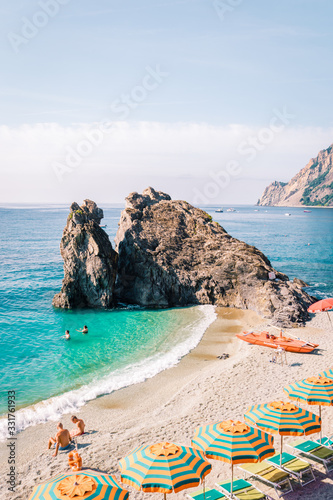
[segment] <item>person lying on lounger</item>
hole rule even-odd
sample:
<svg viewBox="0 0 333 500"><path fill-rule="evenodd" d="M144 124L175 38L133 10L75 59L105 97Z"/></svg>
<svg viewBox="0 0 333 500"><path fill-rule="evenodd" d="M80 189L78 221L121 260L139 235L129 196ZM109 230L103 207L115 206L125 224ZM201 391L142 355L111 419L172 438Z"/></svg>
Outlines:
<svg viewBox="0 0 333 500"><path fill-rule="evenodd" d="M72 438L75 437L82 435L85 431L85 424L83 420L81 419L79 419L75 416L71 416L71 421L76 425L76 429L72 430L70 434Z"/></svg>
<svg viewBox="0 0 333 500"><path fill-rule="evenodd" d="M71 437L69 432L67 429L63 429L63 424L59 422L57 425L57 431L58 431L55 437L50 437L48 444L48 449L50 449L53 445L55 448L55 453L52 455L55 457L57 456L58 450L65 450L69 448L71 443Z"/></svg>

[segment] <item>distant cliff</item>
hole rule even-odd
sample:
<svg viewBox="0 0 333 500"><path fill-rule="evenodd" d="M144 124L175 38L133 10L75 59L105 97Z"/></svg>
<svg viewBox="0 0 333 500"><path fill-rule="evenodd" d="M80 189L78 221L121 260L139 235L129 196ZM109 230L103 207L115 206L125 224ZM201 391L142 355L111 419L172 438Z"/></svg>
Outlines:
<svg viewBox="0 0 333 500"><path fill-rule="evenodd" d="M268 206L333 206L333 144L328 149L320 151L317 157L313 159L298 173L287 183L275 181L270 184L265 190L262 196L258 201L257 205Z"/></svg>

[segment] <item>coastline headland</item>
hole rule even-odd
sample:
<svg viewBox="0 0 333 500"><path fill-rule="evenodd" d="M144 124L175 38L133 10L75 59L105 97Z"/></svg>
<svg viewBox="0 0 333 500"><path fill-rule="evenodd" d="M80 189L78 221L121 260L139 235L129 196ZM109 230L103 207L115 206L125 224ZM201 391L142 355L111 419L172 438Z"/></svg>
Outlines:
<svg viewBox="0 0 333 500"><path fill-rule="evenodd" d="M276 180L266 187L260 199L258 200L257 205L262 206L309 207L333 208L333 171L332 167L333 153L333 145L331 144L328 148L320 151L316 157L311 159L306 166L299 171L289 182L281 182Z"/></svg>
<svg viewBox="0 0 333 500"><path fill-rule="evenodd" d="M173 200L167 194L148 188L142 194L132 193L126 198L126 207L122 213L116 238L116 247L114 251L106 233L99 225L104 213L94 202L86 199L82 207L73 202L61 242L61 254L64 260L64 278L61 292L54 297L53 305L60 308L101 307L113 307L120 303L140 305L144 307L159 308L206 304L252 310L279 326L289 327L295 324L302 325L308 318L307 308L315 300L302 289L306 285L302 280L294 279L292 283L286 275L273 268L266 256L256 248L232 237L204 211L194 207L185 201Z"/></svg>

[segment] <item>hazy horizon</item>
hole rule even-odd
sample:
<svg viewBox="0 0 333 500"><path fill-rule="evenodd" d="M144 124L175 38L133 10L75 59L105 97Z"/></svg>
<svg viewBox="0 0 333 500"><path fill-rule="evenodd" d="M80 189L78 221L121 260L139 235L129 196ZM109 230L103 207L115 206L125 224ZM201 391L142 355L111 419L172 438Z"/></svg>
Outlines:
<svg viewBox="0 0 333 500"><path fill-rule="evenodd" d="M292 3L282 0L277 4L256 0L250 3L239 0L180 0L164 1L142 0L139 5L133 0L99 0L92 5L88 0L24 0L0 8L0 25L4 34L0 48L2 60L0 143L0 203L64 203L76 199L112 200L120 204L131 191L140 192L149 185L194 204L255 204L268 184L275 180L287 182L314 157L333 142L333 124L328 104L331 99L332 67L327 63L331 60L333 4L326 0L298 0Z"/></svg>

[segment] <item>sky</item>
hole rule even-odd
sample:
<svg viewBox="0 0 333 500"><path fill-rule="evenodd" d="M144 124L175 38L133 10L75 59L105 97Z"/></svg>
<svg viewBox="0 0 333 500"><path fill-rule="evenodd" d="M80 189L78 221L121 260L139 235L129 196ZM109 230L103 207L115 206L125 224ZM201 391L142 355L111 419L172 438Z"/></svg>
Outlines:
<svg viewBox="0 0 333 500"><path fill-rule="evenodd" d="M223 204L255 203L269 183L275 180L287 181L333 141L333 122L330 105L333 74L332 63L332 31L333 3L328 0L95 0L0 0L0 54L1 64L0 93L0 203L69 203L89 198L100 204L122 202L129 192L142 190L149 185L195 204Z"/></svg>

